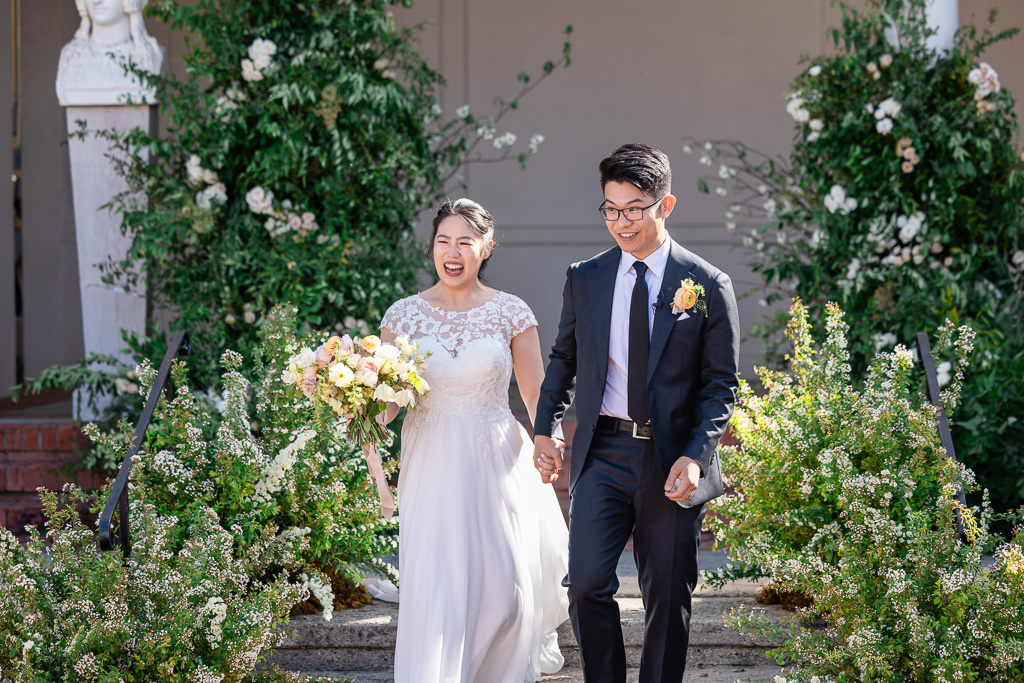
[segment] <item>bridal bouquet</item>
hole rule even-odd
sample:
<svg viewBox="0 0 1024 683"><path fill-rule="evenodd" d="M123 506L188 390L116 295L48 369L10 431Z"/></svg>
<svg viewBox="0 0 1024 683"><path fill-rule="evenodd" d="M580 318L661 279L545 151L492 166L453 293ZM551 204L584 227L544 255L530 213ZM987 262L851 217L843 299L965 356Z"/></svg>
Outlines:
<svg viewBox="0 0 1024 683"><path fill-rule="evenodd" d="M418 345L403 336L397 337L393 343L383 343L375 334L362 337L341 336L333 336L314 350L306 346L290 358L281 378L285 384L295 386L314 403L322 401L348 420L348 434L363 450L371 473L375 478L384 516L389 518L394 509L394 502L384 476L377 444L390 440L383 421L376 419L385 412L389 403L414 410L418 399L429 391L429 383L420 375L427 356L418 352Z"/></svg>

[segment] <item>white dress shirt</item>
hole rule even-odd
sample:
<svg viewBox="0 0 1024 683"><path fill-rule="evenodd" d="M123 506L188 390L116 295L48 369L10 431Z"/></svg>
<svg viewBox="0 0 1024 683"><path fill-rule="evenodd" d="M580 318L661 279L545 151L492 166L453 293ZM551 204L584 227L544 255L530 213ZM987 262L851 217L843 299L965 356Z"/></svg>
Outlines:
<svg viewBox="0 0 1024 683"><path fill-rule="evenodd" d="M629 420L627 392L628 388L629 325L631 297L637 277L632 265L638 260L642 260L649 267L645 277L648 287L648 303L649 335L653 327L654 313L653 307L660 292L671 247L671 239L666 237L664 243L655 251L643 259L637 259L624 251L621 255L613 295L609 345L609 362L601 414Z"/></svg>

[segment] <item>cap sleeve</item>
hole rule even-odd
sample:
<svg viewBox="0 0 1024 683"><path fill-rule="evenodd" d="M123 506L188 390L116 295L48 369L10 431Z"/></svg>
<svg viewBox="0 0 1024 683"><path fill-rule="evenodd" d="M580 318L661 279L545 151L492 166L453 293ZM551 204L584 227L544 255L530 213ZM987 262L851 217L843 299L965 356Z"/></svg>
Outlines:
<svg viewBox="0 0 1024 683"><path fill-rule="evenodd" d="M408 297L394 302L387 310L381 322L381 328L385 328L397 335L409 334L406 328L408 319L407 311L409 299Z"/></svg>
<svg viewBox="0 0 1024 683"><path fill-rule="evenodd" d="M520 298L509 294L509 300L506 309L506 319L508 326L510 339L515 337L530 328L537 325L537 320L533 312L527 304Z"/></svg>

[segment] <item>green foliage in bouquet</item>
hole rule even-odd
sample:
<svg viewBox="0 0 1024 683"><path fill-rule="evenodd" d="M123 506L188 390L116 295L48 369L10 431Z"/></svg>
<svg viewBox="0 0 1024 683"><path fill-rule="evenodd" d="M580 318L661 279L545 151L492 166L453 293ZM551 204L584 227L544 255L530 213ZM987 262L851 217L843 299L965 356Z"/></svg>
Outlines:
<svg viewBox="0 0 1024 683"><path fill-rule="evenodd" d="M116 681L185 683L199 680L254 683L282 683L301 679L277 672L255 670L262 654L281 638L276 626L287 619L289 609L308 594L306 587L282 573L265 580L253 580L268 569L277 540L270 529L254 530L249 553L238 555L234 535L220 525L216 511L198 504L182 517L161 514L150 502L136 498L131 505L130 521L134 543L131 561L125 564L120 553L99 553L92 532L81 523L77 507L95 500L69 485L62 494L42 492L42 499L48 523L45 539L34 529L29 546L22 546L10 532L0 527L0 680L20 683Z"/></svg>
<svg viewBox="0 0 1024 683"><path fill-rule="evenodd" d="M947 318L976 330L979 361L971 366L952 431L957 452L991 491L997 507L1007 509L1024 497L1024 327L1024 163L1015 144L1018 128L1012 95L1000 86L996 71L979 60L986 47L1017 34L1016 28L996 33L964 26L948 54L929 50L923 0L869 0L866 13L843 6L842 28L832 31L836 53L807 60L785 104L796 123L796 137L788 159L771 158L735 141L710 141L700 150L702 163L718 168L718 174L701 180L700 189L723 195L729 203L726 228L741 231L744 243L754 251L753 266L771 290L763 304L798 295L806 302L813 320L824 321L826 301L835 301L851 313L850 347L855 367L866 368L874 352L913 342L915 332L936 329ZM780 362L782 313L754 330L767 341L768 363ZM949 379L953 357L941 357L940 380ZM701 146L690 141L685 149L696 151Z"/></svg>
<svg viewBox="0 0 1024 683"><path fill-rule="evenodd" d="M712 581L767 574L776 589L799 592L811 599L811 606L779 624L757 610L739 609L727 615L727 622L745 633L780 638L785 643L771 653L778 661L799 663L784 677L789 683L869 681L1021 681L1024 673L1024 526L995 552L995 562L983 567L982 554L1001 542L987 531L994 514L986 499L980 508L963 508L958 499L961 486L974 487L971 471L946 457L936 427L937 410L920 395L913 353L901 345L874 358L861 391L852 384L846 324L837 305L827 305L825 342L817 350L812 340L808 308L798 301L793 305L787 335L793 344L789 373L758 369L766 393L758 397L744 381L731 425L741 444L723 450L723 470L737 492L721 499L710 525L736 561ZM938 346L957 357L956 373L942 400L955 407L974 340L971 329L948 324L940 330ZM963 517L966 541L959 538L958 513Z"/></svg>
<svg viewBox="0 0 1024 683"><path fill-rule="evenodd" d="M300 393L282 382L281 375L298 344L294 334L295 310L280 305L268 316L259 366L262 378L256 392L256 420L260 438L253 438L252 418L248 413L249 382L240 371L244 359L234 351L224 353L223 404L214 438L206 438L211 417L189 388L186 366L177 362L172 371L176 394L171 402L161 396L144 445L133 461L130 497L145 500L160 516L186 518L203 509L213 510L221 526L232 536L236 557L267 553L260 545L268 533L272 535L274 556L267 569L271 574L284 570L301 577L328 620L336 606L332 588L352 588L367 569L394 578L392 570L378 556L393 554L397 545L397 524L381 520L379 501L361 452L347 440L344 421L327 408L317 409ZM157 373L147 362L138 371L143 395L149 392ZM87 433L101 442L115 437L91 425Z"/></svg>

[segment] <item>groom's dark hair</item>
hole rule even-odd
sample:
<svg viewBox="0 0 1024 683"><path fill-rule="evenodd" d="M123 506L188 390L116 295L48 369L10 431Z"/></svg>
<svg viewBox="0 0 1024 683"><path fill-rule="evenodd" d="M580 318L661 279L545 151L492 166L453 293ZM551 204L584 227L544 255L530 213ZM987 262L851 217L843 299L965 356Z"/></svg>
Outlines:
<svg viewBox="0 0 1024 683"><path fill-rule="evenodd" d="M623 182L630 183L652 198L659 199L671 193L671 172L669 160L666 154L660 150L648 145L637 143L629 143L618 148L600 162L601 184L602 190L607 182Z"/></svg>

